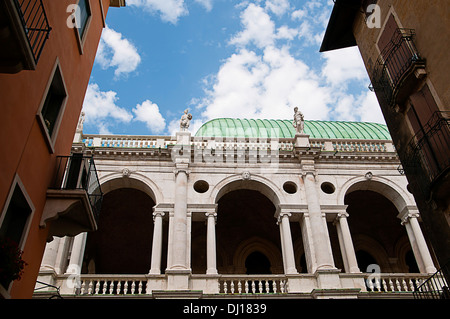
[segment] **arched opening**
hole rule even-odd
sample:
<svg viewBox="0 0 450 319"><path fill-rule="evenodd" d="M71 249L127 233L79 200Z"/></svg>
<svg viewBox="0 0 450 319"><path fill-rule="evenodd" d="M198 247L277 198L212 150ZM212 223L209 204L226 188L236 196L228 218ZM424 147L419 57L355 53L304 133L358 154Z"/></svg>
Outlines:
<svg viewBox="0 0 450 319"><path fill-rule="evenodd" d="M246 273L246 274L250 275L255 274L271 274L271 265L269 260L263 253L258 251L255 251L248 255L245 261Z"/></svg>
<svg viewBox="0 0 450 319"><path fill-rule="evenodd" d="M399 255L395 248L396 244L399 240L405 241L409 243L406 231L397 216L399 213L397 208L391 200L378 192L360 187L353 187L351 191L346 194L344 202L347 206L348 220L349 228L355 241L355 248L358 265L361 271L365 272L368 265L376 263L380 268L381 272L409 272L401 263L395 261L404 257ZM385 192L396 192L392 189L385 187ZM389 197L394 198L396 194L388 194Z"/></svg>
<svg viewBox="0 0 450 319"><path fill-rule="evenodd" d="M257 190L251 189L238 189L227 192L218 199L216 233L217 250L221 252L223 256L217 259L217 264L218 272L224 274L246 274L248 265L251 272L258 271L264 271L266 274L271 273L283 273L282 257L279 228L274 217L275 211L275 207L271 200ZM259 266L255 264L258 260L263 263Z"/></svg>
<svg viewBox="0 0 450 319"><path fill-rule="evenodd" d="M150 270L153 233L153 213L152 209L155 205L154 200L144 191L133 188L118 188L110 191L104 195L97 231L88 234L82 273L111 274L147 274ZM166 260L163 255L162 262ZM163 239L163 245L167 244ZM168 230L164 228L163 233ZM163 248L163 252L167 250ZM166 268L162 266L162 270Z"/></svg>

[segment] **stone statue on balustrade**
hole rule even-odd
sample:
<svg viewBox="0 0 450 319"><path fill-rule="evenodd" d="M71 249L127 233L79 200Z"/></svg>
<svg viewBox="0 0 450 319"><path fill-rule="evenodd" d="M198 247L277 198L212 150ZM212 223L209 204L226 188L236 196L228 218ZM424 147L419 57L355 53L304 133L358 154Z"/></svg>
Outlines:
<svg viewBox="0 0 450 319"><path fill-rule="evenodd" d="M186 109L183 114L180 121L180 131L187 131L188 127L189 129L190 122L192 119L192 114L187 112L190 110Z"/></svg>
<svg viewBox="0 0 450 319"><path fill-rule="evenodd" d="M76 132L81 132L83 131L83 127L85 119L85 113L83 112L81 112L77 126Z"/></svg>
<svg viewBox="0 0 450 319"><path fill-rule="evenodd" d="M294 110L294 115L293 126L294 126L296 130L296 134L304 134L304 116L298 109L298 107L295 107Z"/></svg>

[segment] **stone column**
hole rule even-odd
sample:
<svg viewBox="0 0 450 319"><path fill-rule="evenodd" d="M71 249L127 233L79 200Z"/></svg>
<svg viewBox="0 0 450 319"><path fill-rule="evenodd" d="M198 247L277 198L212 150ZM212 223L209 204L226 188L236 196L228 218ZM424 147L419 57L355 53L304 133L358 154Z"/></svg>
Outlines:
<svg viewBox="0 0 450 319"><path fill-rule="evenodd" d="M170 264L166 270L166 274L168 279L167 286L167 290L185 290L189 289L189 277L191 272L189 264L190 256L188 253L190 250L188 237L190 229L187 206L187 191L189 168L190 159L191 157L190 146L191 137L189 132L176 132L177 143L172 150L172 159L175 165L175 180L174 209L173 216L170 220L170 227L168 252Z"/></svg>
<svg viewBox="0 0 450 319"><path fill-rule="evenodd" d="M309 216L309 214L305 213L301 217L300 224L302 237L307 268L308 273L313 273L317 268L317 264L315 256L315 251L313 243L312 235L312 231Z"/></svg>
<svg viewBox="0 0 450 319"><path fill-rule="evenodd" d="M345 270L348 273L359 273L360 271L357 262L356 256L353 245L349 228L347 219L348 215L347 213L338 213L334 224L336 225L342 257L343 259Z"/></svg>
<svg viewBox="0 0 450 319"><path fill-rule="evenodd" d="M53 240L50 242L46 244L46 246L43 257L41 265L40 271L51 270L56 272L57 265L56 265L58 253L59 246L61 238L55 236Z"/></svg>
<svg viewBox="0 0 450 319"><path fill-rule="evenodd" d="M278 218L278 222L280 225L280 229L282 242L283 256L284 269L286 274L296 274L297 272L295 265L294 251L293 246L291 233L289 221L290 213L280 213Z"/></svg>
<svg viewBox="0 0 450 319"><path fill-rule="evenodd" d="M173 231L173 240L170 248L172 257L171 260L172 264L170 269L188 269L187 264L186 246L187 244L187 181L188 177L187 166L183 168L181 165L177 165L177 168L175 172L176 176L175 187L175 195L173 223L172 233Z"/></svg>
<svg viewBox="0 0 450 319"><path fill-rule="evenodd" d="M207 219L207 270L206 274L217 274L216 257L216 234L215 230L216 218L217 214L210 212L205 214Z"/></svg>
<svg viewBox="0 0 450 319"><path fill-rule="evenodd" d="M435 273L436 269L433 262L430 254L424 237L418 221L419 213L415 212L411 212L408 208L406 208L401 214L402 225L404 225L406 229L417 264L421 273Z"/></svg>
<svg viewBox="0 0 450 319"><path fill-rule="evenodd" d="M149 274L161 274L161 266L162 244L162 234L163 218L165 214L164 212L156 211L153 213L154 227L153 236L152 249L151 264L151 268Z"/></svg>
<svg viewBox="0 0 450 319"><path fill-rule="evenodd" d="M322 214L319 201L319 197L316 188L316 184L314 172L310 171L306 171L303 175L303 179L305 187L306 198L308 207L311 230L311 235L312 243L314 246L315 258L317 265L317 269L335 269L331 246L325 216Z"/></svg>
<svg viewBox="0 0 450 319"><path fill-rule="evenodd" d="M86 233L81 233L75 236L73 240L73 242L69 264L66 273L71 274L80 274L81 272L82 265L84 254L86 241L87 237L87 233L85 232Z"/></svg>

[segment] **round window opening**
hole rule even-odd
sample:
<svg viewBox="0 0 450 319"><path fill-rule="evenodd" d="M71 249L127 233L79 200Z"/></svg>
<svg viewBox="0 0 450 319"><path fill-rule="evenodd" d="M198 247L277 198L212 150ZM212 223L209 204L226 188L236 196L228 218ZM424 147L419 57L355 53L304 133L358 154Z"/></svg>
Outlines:
<svg viewBox="0 0 450 319"><path fill-rule="evenodd" d="M325 182L321 184L321 188L324 193L329 194L333 194L335 191L335 187L332 183L326 182Z"/></svg>
<svg viewBox="0 0 450 319"><path fill-rule="evenodd" d="M290 181L286 182L285 182L283 186L284 191L290 194L293 194L297 192L297 185L293 182L288 182Z"/></svg>
<svg viewBox="0 0 450 319"><path fill-rule="evenodd" d="M203 180L199 180L194 183L194 190L199 193L203 193L207 192L209 188L209 184L205 181Z"/></svg>

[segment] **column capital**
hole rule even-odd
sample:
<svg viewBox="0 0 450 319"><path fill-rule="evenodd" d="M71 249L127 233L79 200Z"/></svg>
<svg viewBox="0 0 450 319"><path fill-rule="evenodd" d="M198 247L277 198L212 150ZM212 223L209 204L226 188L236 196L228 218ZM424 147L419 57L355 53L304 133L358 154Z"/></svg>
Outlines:
<svg viewBox="0 0 450 319"><path fill-rule="evenodd" d="M346 212L338 212L336 215L336 216L333 222L333 225L337 225L335 224L339 223L342 218L348 218L349 216L350 215Z"/></svg>
<svg viewBox="0 0 450 319"><path fill-rule="evenodd" d="M153 220L154 220L158 217L163 217L165 216L165 212L163 211L156 211L154 212L153 213Z"/></svg>
<svg viewBox="0 0 450 319"><path fill-rule="evenodd" d="M306 177L309 174L316 176L315 161L313 160L301 160L301 163L300 163L302 170L302 177Z"/></svg>
<svg viewBox="0 0 450 319"><path fill-rule="evenodd" d="M287 217L289 219L292 215L293 214L289 212L285 212L281 211L282 212L279 212L277 219L277 224L279 224L284 217Z"/></svg>
<svg viewBox="0 0 450 319"><path fill-rule="evenodd" d="M215 212L207 212L206 211L205 216L210 217L216 217L217 215L217 213Z"/></svg>
<svg viewBox="0 0 450 319"><path fill-rule="evenodd" d="M315 169L308 169L310 170L306 170L301 172L301 175L304 179L307 175L308 177L308 174L314 176L312 177L316 177L317 173L316 173Z"/></svg>
<svg viewBox="0 0 450 319"><path fill-rule="evenodd" d="M175 176L177 176L180 172L184 172L188 177L190 173L190 170L187 165L186 167L180 165L180 166L177 165L173 172L174 172Z"/></svg>
<svg viewBox="0 0 450 319"><path fill-rule="evenodd" d="M408 223L411 218L419 218L420 216L418 209L416 207L412 207L406 206L397 216L401 221L401 225Z"/></svg>
<svg viewBox="0 0 450 319"><path fill-rule="evenodd" d="M217 220L217 213L213 212L206 212L205 215L207 219L212 218L214 218L215 223Z"/></svg>
<svg viewBox="0 0 450 319"><path fill-rule="evenodd" d="M401 221L401 225L403 225L409 222L411 218L419 218L419 213L415 212L413 213L409 213L402 216Z"/></svg>

